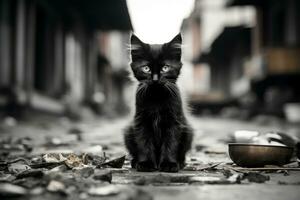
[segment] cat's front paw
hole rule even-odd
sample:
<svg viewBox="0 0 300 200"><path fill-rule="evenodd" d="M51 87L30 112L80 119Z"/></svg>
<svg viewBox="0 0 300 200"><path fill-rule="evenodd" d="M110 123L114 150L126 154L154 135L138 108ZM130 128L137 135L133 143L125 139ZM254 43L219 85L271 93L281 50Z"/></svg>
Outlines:
<svg viewBox="0 0 300 200"><path fill-rule="evenodd" d="M163 172L177 172L179 171L179 167L178 163L174 162L171 162L165 161L160 164L160 168L159 170Z"/></svg>
<svg viewBox="0 0 300 200"><path fill-rule="evenodd" d="M152 172L157 170L153 162L149 161L141 161L143 162L138 162L136 165L136 169L137 171L146 172Z"/></svg>

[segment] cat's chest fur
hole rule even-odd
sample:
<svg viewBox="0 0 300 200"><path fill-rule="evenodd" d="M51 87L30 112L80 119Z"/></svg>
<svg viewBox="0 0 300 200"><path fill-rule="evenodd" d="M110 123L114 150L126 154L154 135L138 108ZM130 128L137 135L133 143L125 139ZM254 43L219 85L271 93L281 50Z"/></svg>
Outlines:
<svg viewBox="0 0 300 200"><path fill-rule="evenodd" d="M170 128L174 127L179 120L175 119L181 117L181 102L180 97L176 97L172 96L169 91L165 90L162 88L158 89L156 88L154 89L149 89L149 93L146 94L143 98L139 99L140 103L138 101L137 112L137 117L141 119L142 124L141 125L147 128L155 137L159 139L163 137L167 133Z"/></svg>

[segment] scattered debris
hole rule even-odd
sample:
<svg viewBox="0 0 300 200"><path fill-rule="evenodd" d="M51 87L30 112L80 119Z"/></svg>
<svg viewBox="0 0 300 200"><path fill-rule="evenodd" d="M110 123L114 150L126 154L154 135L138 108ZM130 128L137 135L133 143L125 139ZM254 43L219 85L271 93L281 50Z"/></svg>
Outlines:
<svg viewBox="0 0 300 200"><path fill-rule="evenodd" d="M115 168L122 168L124 164L126 156L125 155L111 160L110 160L99 165L99 167L103 167L108 166Z"/></svg>
<svg viewBox="0 0 300 200"><path fill-rule="evenodd" d="M72 169L72 168L76 167L80 167L84 165L83 160L83 159L74 154L69 154L64 162L65 162L65 163L68 167Z"/></svg>
<svg viewBox="0 0 300 200"><path fill-rule="evenodd" d="M105 185L107 186L103 186L93 187L88 190L88 194L94 196L110 196L119 194L120 192L119 188L115 185Z"/></svg>
<svg viewBox="0 0 300 200"><path fill-rule="evenodd" d="M42 168L51 169L62 164L62 162L43 162L39 163L31 164L30 167L34 169Z"/></svg>
<svg viewBox="0 0 300 200"><path fill-rule="evenodd" d="M105 162L107 158L104 152L103 155L103 156L96 155L92 155L90 158L93 165L100 166L104 163L105 163Z"/></svg>
<svg viewBox="0 0 300 200"><path fill-rule="evenodd" d="M93 179L98 180L105 181L111 183L112 179L112 172L109 170L105 170L106 169L102 170L97 170L94 175L93 178Z"/></svg>
<svg viewBox="0 0 300 200"><path fill-rule="evenodd" d="M43 170L39 169L30 169L23 171L17 174L16 177L18 179L30 177L34 177L39 178L43 176L44 174Z"/></svg>
<svg viewBox="0 0 300 200"><path fill-rule="evenodd" d="M123 149L119 148L120 142L115 143L113 142L105 144L106 140L100 141L93 141L90 143L79 143L82 139L82 130L75 126L69 130L68 137L74 140L74 134L77 138L77 142L75 141L71 151L64 153L61 148L52 148L50 152L58 152L41 155L45 149L48 153L48 146L54 147L71 144L66 144L62 141L70 141L59 137L48 137L47 144L41 143L35 146L36 142L32 139L27 137L9 137L0 139L0 198L7 199L4 197L19 197L26 199L29 195L35 199L42 199L45 195L68 195L73 199L85 199L110 196L119 195L120 199L141 200L152 200L154 197L149 193L143 190L138 186L128 187L118 186L113 183L126 184L164 186L177 186L182 185L186 187L190 185L205 184L235 184L264 183L270 180L276 173L283 173L278 176L285 178L279 181L275 177L272 183L276 180L278 184L285 185L299 185L299 179L294 180L294 174L299 172L290 172L293 171L300 171L300 167L297 162L290 163L282 166L267 166L259 168L242 168L228 162L228 158L226 158L224 149L197 144L195 148L187 158L187 164L181 172L175 174L161 173L160 172L150 173L137 172L130 167L130 159L124 155L115 158ZM268 138L272 138L273 142L279 138L275 135L270 133ZM26 153L34 148L35 151L31 153ZM294 182L288 182L292 177ZM72 127L68 124L67 128ZM87 144L90 146L85 148ZM13 151L17 151L16 155Z"/></svg>

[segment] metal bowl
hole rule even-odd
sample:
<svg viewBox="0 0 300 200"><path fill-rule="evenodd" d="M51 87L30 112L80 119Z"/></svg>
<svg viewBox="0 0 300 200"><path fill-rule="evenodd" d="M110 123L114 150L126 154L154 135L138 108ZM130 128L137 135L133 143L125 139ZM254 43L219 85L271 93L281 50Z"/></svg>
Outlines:
<svg viewBox="0 0 300 200"><path fill-rule="evenodd" d="M229 146L229 155L233 162L239 166L244 167L262 167L265 165L282 165L287 164L290 160L293 154L293 149L292 147L280 146L269 145L251 144L235 143L231 143L227 146Z"/></svg>

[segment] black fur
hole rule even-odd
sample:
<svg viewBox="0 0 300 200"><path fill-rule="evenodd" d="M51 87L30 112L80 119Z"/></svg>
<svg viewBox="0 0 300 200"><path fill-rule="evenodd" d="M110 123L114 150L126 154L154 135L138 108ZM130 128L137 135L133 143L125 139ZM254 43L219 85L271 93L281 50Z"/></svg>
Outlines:
<svg viewBox="0 0 300 200"><path fill-rule="evenodd" d="M132 58L131 67L135 77L139 82L136 94L136 110L134 119L131 125L125 130L125 144L132 157L132 167L140 171L153 171L158 170L168 172L175 172L184 167L186 152L190 149L193 135L191 127L188 124L184 115L180 93L176 83L182 65L181 60L181 47L182 39L179 33L171 42L160 45L150 45L142 42L134 35L131 36L131 54ZM150 68L150 73L145 69L145 65ZM164 66L168 71L162 71ZM143 71L144 68L147 72Z"/></svg>

